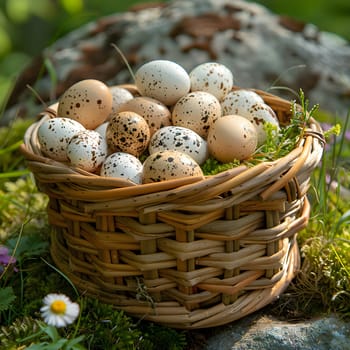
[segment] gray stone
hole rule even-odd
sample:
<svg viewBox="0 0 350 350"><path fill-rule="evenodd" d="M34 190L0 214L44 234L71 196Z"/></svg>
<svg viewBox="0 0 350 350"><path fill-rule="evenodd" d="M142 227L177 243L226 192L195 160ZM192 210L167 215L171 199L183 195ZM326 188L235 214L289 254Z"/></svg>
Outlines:
<svg viewBox="0 0 350 350"><path fill-rule="evenodd" d="M262 6L241 0L174 0L156 6L110 15L83 26L72 32L45 49L20 76L10 99L7 111L7 119L16 114L32 113L42 108L33 94L26 86L31 85L45 102L56 100L64 90L77 81L86 78L96 78L111 84L132 82L131 76L123 60L111 44L117 45L124 54L133 70L147 61L154 59L167 59L176 61L189 71L197 64L208 61L216 61L225 64L233 71L236 84L241 86L268 90L287 99L297 99L292 90L298 93L301 87L312 105L319 102L321 109L338 114L341 118L345 117L350 105L350 46L347 41L331 33L322 32L312 24L301 23L289 18L275 15ZM45 61L50 63L53 67L55 78L46 70L43 74L39 74Z"/></svg>
<svg viewBox="0 0 350 350"><path fill-rule="evenodd" d="M235 322L227 326L214 330L212 335L208 338L207 343L203 350L307 350L350 350L350 323L342 320L334 315L296 322L287 322L259 313Z"/></svg>

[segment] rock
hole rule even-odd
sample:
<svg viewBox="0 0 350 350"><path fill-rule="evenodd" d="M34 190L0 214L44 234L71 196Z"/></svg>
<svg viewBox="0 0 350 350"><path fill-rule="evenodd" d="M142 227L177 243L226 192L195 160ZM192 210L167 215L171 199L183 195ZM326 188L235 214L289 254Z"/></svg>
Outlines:
<svg viewBox="0 0 350 350"><path fill-rule="evenodd" d="M21 74L10 98L4 120L8 120L16 114L23 115L32 114L42 109L32 91L28 90L27 85L32 86L44 102L55 101L64 90L77 81L86 78L96 78L111 84L132 82L132 78L122 58L112 45L118 45L133 70L145 62L154 59L171 59L182 65L185 69L190 70L196 65L208 61L216 61L227 65L234 73L236 85L267 90L289 99L296 99L295 95L287 90L293 89L297 94L302 88L311 105L319 103L323 110L345 117L350 104L350 47L348 42L333 34L320 31L316 26L273 14L264 7L251 2L240 0L175 0L127 12L110 15L83 26L65 36L47 48Z"/></svg>
<svg viewBox="0 0 350 350"><path fill-rule="evenodd" d="M267 316L263 313L259 312L229 325L214 330L207 340L206 345L201 349L206 350L292 350L343 350L350 349L350 323L340 319L335 315L296 322L281 321L271 316Z"/></svg>

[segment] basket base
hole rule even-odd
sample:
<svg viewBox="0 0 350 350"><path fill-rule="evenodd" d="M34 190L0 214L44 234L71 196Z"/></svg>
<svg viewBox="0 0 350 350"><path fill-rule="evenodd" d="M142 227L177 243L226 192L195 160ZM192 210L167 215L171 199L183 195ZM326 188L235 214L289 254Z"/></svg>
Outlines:
<svg viewBox="0 0 350 350"><path fill-rule="evenodd" d="M151 302L134 299L122 292L118 293L112 293L104 291L103 288L99 288L93 283L80 277L77 273L72 271L72 263L67 254L64 254L65 249L60 240L60 234L54 230L52 237L51 254L55 264L72 282L81 292L92 297L96 297L102 302L115 305L119 309L125 311L128 315L179 329L198 329L219 326L230 323L248 315L266 306L278 298L288 286L296 274L300 267L300 255L295 236L291 239L287 259L282 277L270 287L256 290L248 290L237 298L234 302L227 305L221 302L206 309L189 310L176 301Z"/></svg>

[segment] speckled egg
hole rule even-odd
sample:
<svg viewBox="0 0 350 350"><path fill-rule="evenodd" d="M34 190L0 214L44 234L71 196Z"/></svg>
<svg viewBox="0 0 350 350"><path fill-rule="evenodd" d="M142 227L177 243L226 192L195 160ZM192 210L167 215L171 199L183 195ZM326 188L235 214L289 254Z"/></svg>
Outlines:
<svg viewBox="0 0 350 350"><path fill-rule="evenodd" d="M184 153L178 151L170 150L164 151L159 151L150 155L151 156L147 157L143 164L143 183L158 182L173 179L186 177L193 176L203 176L202 170L199 165L195 162L193 158Z"/></svg>
<svg viewBox="0 0 350 350"><path fill-rule="evenodd" d="M208 62L199 65L194 68L189 74L191 83L191 91L205 91L210 93L216 97L220 101L232 90L233 84L233 75L229 68L222 64L214 62Z"/></svg>
<svg viewBox="0 0 350 350"><path fill-rule="evenodd" d="M251 90L243 89L238 89L240 90L231 91L228 93L221 103L223 115L241 115L247 111L248 111L251 106L257 103L264 103L263 98L255 92Z"/></svg>
<svg viewBox="0 0 350 350"><path fill-rule="evenodd" d="M117 86L112 86L109 88L112 95L112 110L111 114L114 114L120 112L119 107L126 102L134 98L133 94L131 92L124 88L116 85Z"/></svg>
<svg viewBox="0 0 350 350"><path fill-rule="evenodd" d="M154 132L163 127L172 125L171 118L171 113L168 108L168 107L159 101L149 97L143 97L139 96L141 97L136 97L124 103L119 107L119 111L131 111L136 113L142 116L146 121L150 129L151 137L154 133Z"/></svg>
<svg viewBox="0 0 350 350"><path fill-rule="evenodd" d="M122 152L117 152L108 156L103 163L101 167L100 174L102 176L120 178L124 178L129 180L137 184L142 184L142 174L143 166L139 159L132 155L128 153Z"/></svg>
<svg viewBox="0 0 350 350"><path fill-rule="evenodd" d="M255 127L257 131L258 137L258 146L262 145L266 140L267 135L264 127L266 123L270 123L274 125L277 132L279 129L279 122L277 117L275 113L272 108L268 105L264 103L254 103L248 110L241 113L240 115L248 119Z"/></svg>
<svg viewBox="0 0 350 350"><path fill-rule="evenodd" d="M144 118L137 113L128 111L130 112L121 112L113 115L107 127L106 132L107 141L108 145L113 152L119 151L129 153L137 157L138 157L147 149L150 138L150 130L148 125Z"/></svg>
<svg viewBox="0 0 350 350"><path fill-rule="evenodd" d="M208 151L207 142L200 136L192 130L183 127L175 126L167 126L160 129L152 136L149 145L148 149L150 154L163 150L174 150L182 152L187 154L193 158L199 165L203 164L208 157Z"/></svg>
<svg viewBox="0 0 350 350"><path fill-rule="evenodd" d="M214 158L223 163L231 162L235 160L243 160L249 158L254 152L256 150L258 137L257 136L257 131L250 121L241 116L235 115L227 115L218 119L209 130L208 139L207 139L209 151Z"/></svg>
<svg viewBox="0 0 350 350"><path fill-rule="evenodd" d="M41 150L45 155L54 160L61 161L63 162L68 160L66 151L68 143L73 136L79 132L85 130L84 126L78 122L74 120L67 118L54 118L50 119L47 119L42 122L38 129L37 135Z"/></svg>
<svg viewBox="0 0 350 350"><path fill-rule="evenodd" d="M87 129L94 129L99 125L106 121L110 114L112 109L112 95L107 85L98 80L92 79L87 79L78 82L67 89L60 98L58 108L57 115L60 117L65 117L70 118L79 122Z"/></svg>
<svg viewBox="0 0 350 350"><path fill-rule="evenodd" d="M93 130L86 130L80 132L72 137L67 147L67 156L72 166L78 167L82 169L90 172L94 172L100 166L107 156L107 144L105 139L97 132Z"/></svg>
<svg viewBox="0 0 350 350"><path fill-rule="evenodd" d="M215 96L207 92L201 91L195 91L183 96L175 105L172 112L172 119L173 125L185 127L194 131L202 137L206 138L210 127L222 114L220 102L218 100Z"/></svg>
<svg viewBox="0 0 350 350"><path fill-rule="evenodd" d="M190 91L190 79L188 74L183 67L176 63L168 60L153 60L142 65L135 73L135 84L142 95L154 98L166 105L172 105L180 98Z"/></svg>

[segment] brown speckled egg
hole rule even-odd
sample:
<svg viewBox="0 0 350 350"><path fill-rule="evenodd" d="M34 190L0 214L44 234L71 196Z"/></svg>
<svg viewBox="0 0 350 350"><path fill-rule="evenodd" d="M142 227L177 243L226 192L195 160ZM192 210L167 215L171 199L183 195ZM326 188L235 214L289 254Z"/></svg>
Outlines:
<svg viewBox="0 0 350 350"><path fill-rule="evenodd" d="M74 120L67 118L53 118L44 120L39 126L37 134L42 153L54 160L61 161L67 161L67 155L66 151L68 143L73 136L79 132L85 130L84 126L83 126L78 122Z"/></svg>
<svg viewBox="0 0 350 350"><path fill-rule="evenodd" d="M92 172L96 171L99 166L100 166L107 156L108 151L107 146L106 140L97 132L93 130L87 130L80 132L72 137L67 147L67 156L72 166L78 167L87 171Z"/></svg>
<svg viewBox="0 0 350 350"><path fill-rule="evenodd" d="M112 108L112 95L107 85L98 80L92 79L86 79L76 83L66 90L60 98L58 108L57 115L60 117L65 117L70 118L79 122L87 129L94 129L105 121L110 115Z"/></svg>
<svg viewBox="0 0 350 350"><path fill-rule="evenodd" d="M149 126L150 130L151 136L159 129L171 125L171 113L167 107L162 103L152 98L146 97L135 97L119 106L119 111L131 111L136 113L142 116L146 121Z"/></svg>
<svg viewBox="0 0 350 350"><path fill-rule="evenodd" d="M224 163L231 162L235 160L243 160L249 158L254 152L256 150L258 137L256 129L251 122L242 116L234 115L227 115L218 119L209 130L207 141L210 154L219 161Z"/></svg>
<svg viewBox="0 0 350 350"><path fill-rule="evenodd" d="M188 73L177 63L167 60L153 60L142 65L135 73L135 83L142 96L148 96L160 101L166 105L172 105L180 98L189 92L190 88L190 79Z"/></svg>
<svg viewBox="0 0 350 350"><path fill-rule="evenodd" d="M164 151L160 151L152 154L144 161L143 166L143 183L159 182L172 179L193 176L203 176L202 170L198 164L188 155L181 152L176 151L172 150L168 150Z"/></svg>
<svg viewBox="0 0 350 350"><path fill-rule="evenodd" d="M108 145L113 152L119 151L129 153L137 157L141 155L147 149L150 138L150 132L148 124L142 116L134 112L121 112L113 115L106 129L106 136Z"/></svg>
<svg viewBox="0 0 350 350"><path fill-rule="evenodd" d="M202 137L206 138L210 127L221 115L221 106L217 98L213 95L209 93L201 91L196 91L188 94L181 98L175 105L172 112L172 121L173 125L185 127L194 131Z"/></svg>

